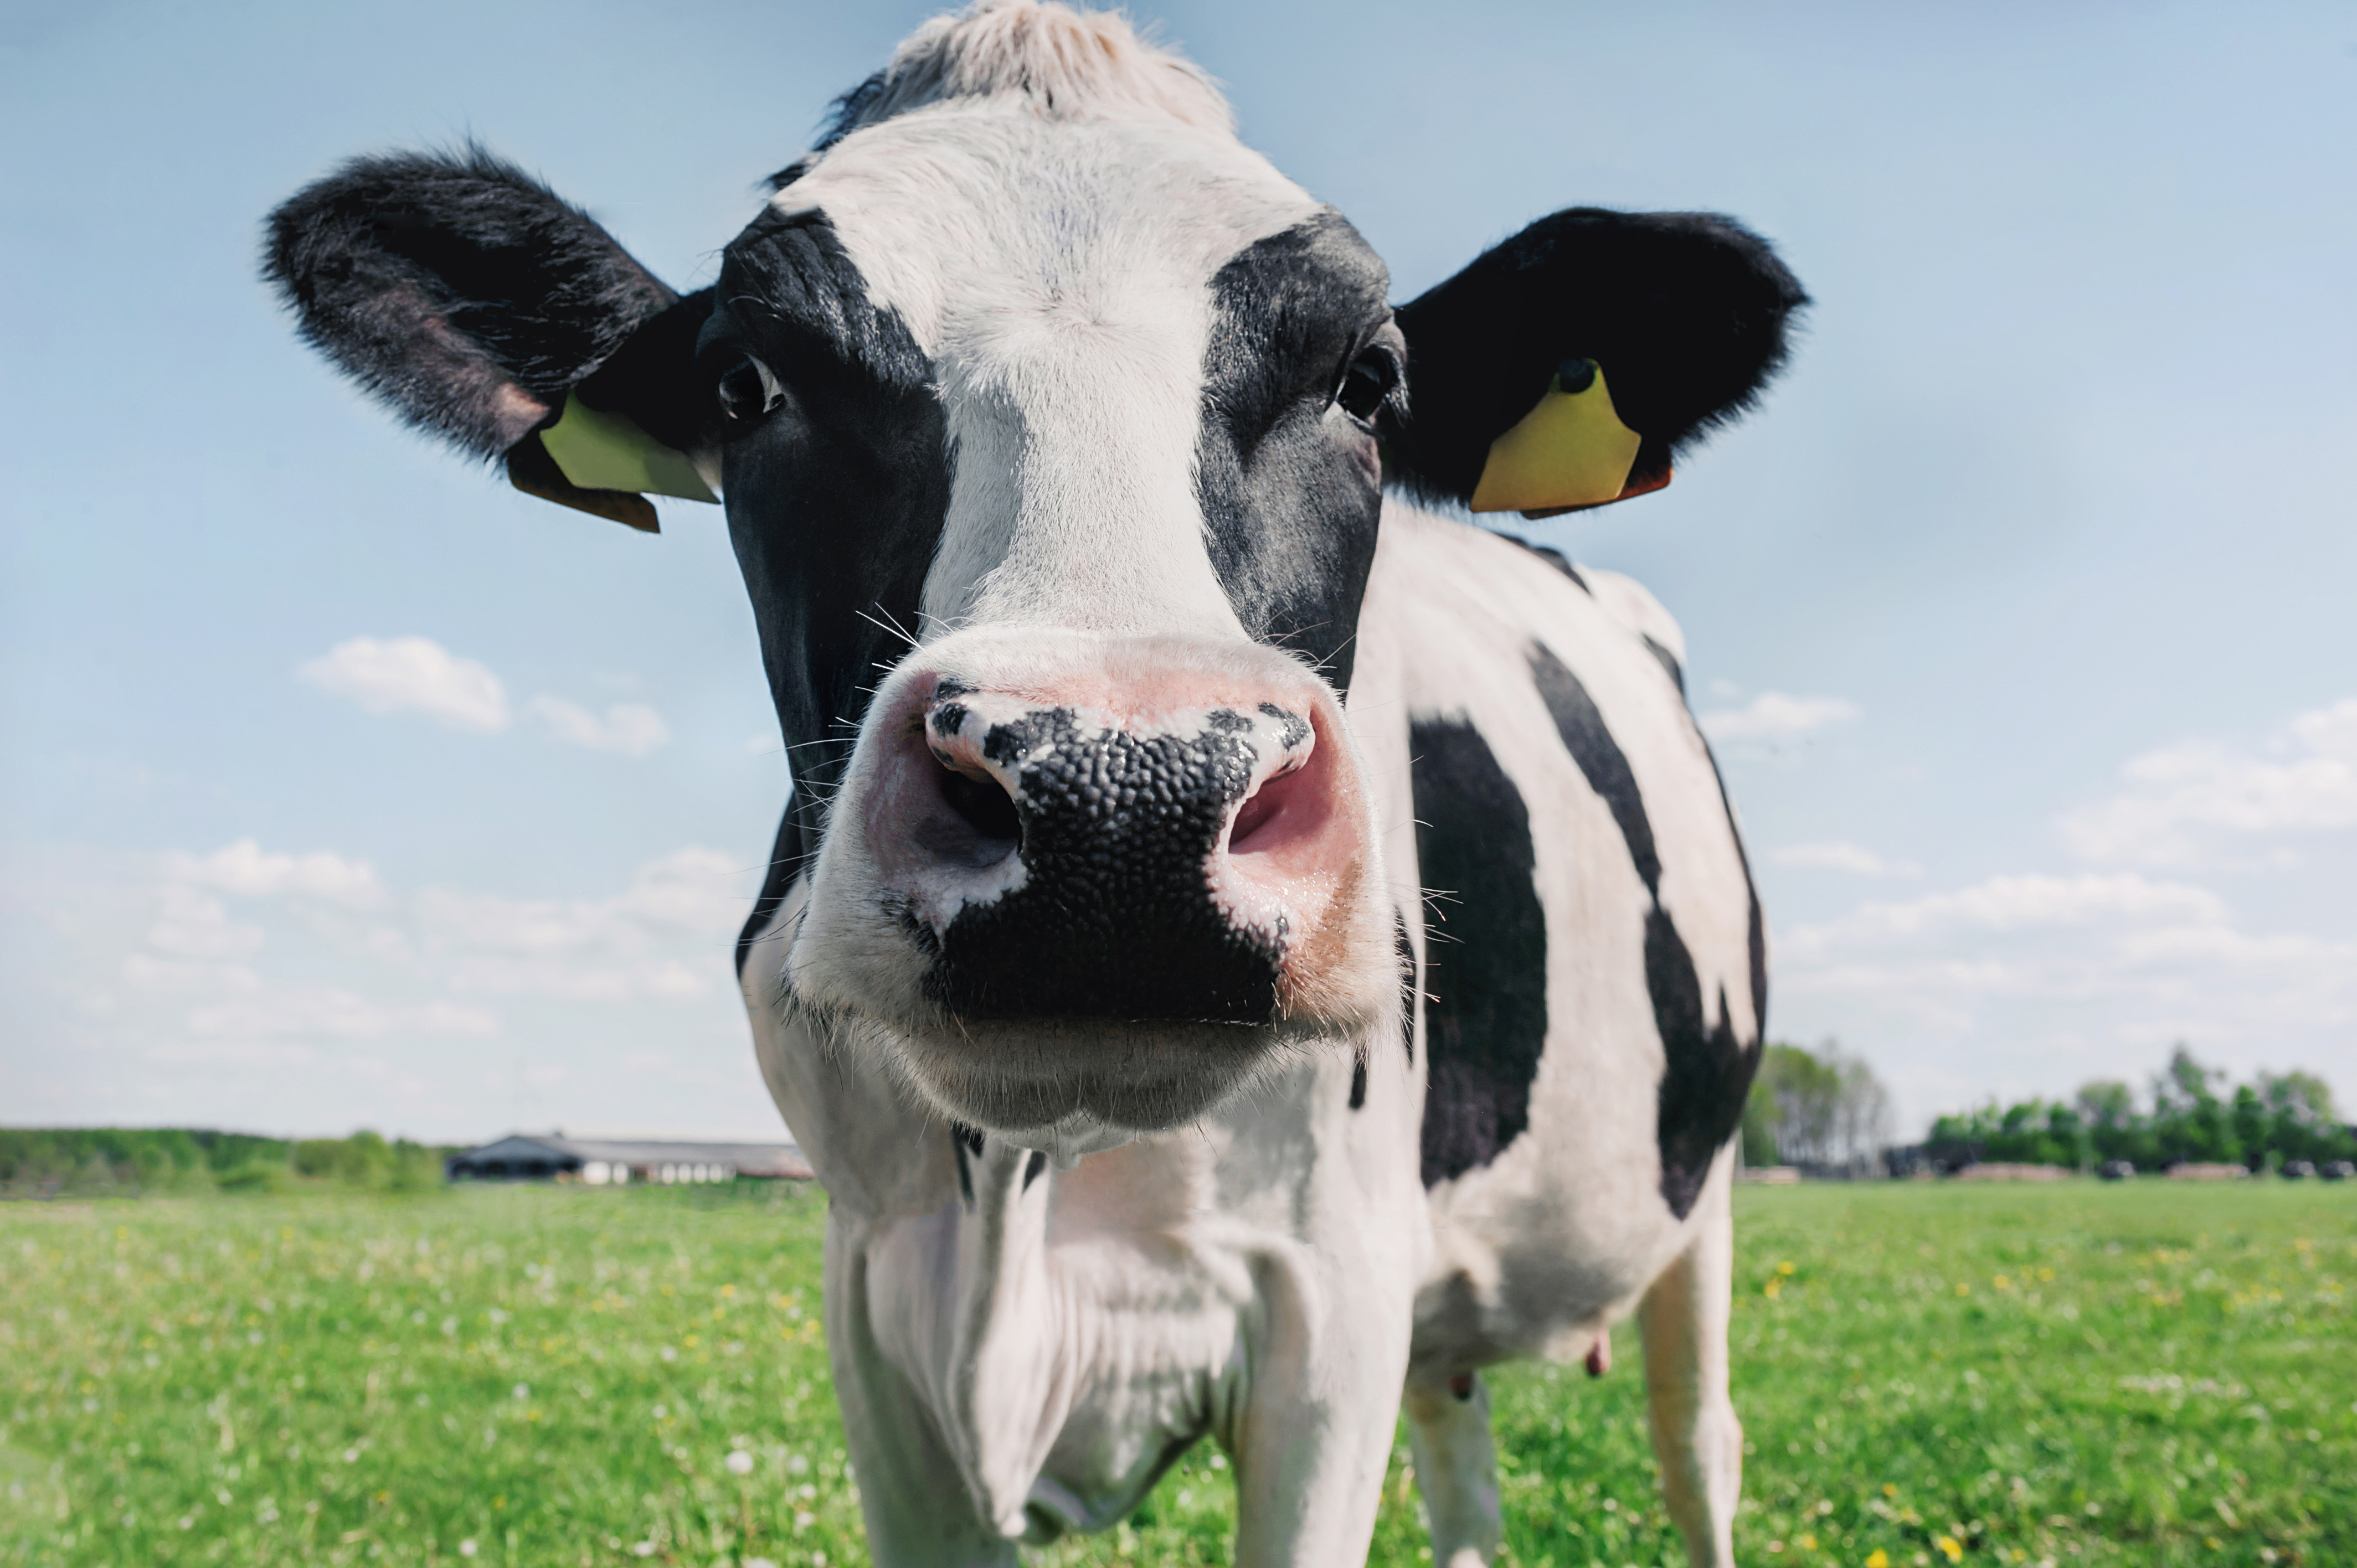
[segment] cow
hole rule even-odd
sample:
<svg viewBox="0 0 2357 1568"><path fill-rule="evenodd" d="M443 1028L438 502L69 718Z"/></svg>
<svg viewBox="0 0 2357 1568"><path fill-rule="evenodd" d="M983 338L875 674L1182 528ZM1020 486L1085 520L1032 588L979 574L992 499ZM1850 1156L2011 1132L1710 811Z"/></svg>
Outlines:
<svg viewBox="0 0 2357 1568"><path fill-rule="evenodd" d="M1658 489L1693 441L1756 403L1806 295L1763 241L1723 216L1570 209L1542 219L1395 309L1383 264L1351 224L1243 145L1211 79L1115 17L1020 0L930 21L836 107L697 292L676 295L578 209L479 147L361 157L294 196L269 219L264 268L312 345L412 424L503 468L525 492L651 531L651 494L724 502L795 782L737 956L761 1073L828 1192L823 1321L872 1552L882 1564L1015 1563L1018 1543L1110 1527L1207 1435L1232 1459L1240 1564L1361 1562L1403 1402L1437 1563L1489 1563L1502 1530L1481 1369L1514 1357L1604 1360L1611 1324L1635 1313L1666 1503L1695 1563L1730 1563L1742 1438L1727 1393L1731 1145L1764 1027L1763 918L1721 779L1684 703L1681 632L1644 589L1454 514L1554 514Z"/></svg>

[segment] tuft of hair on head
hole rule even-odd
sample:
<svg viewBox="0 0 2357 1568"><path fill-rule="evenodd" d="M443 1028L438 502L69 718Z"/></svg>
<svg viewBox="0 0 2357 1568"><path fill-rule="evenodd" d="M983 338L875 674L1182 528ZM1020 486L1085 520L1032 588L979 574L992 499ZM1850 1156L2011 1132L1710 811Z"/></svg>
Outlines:
<svg viewBox="0 0 2357 1568"><path fill-rule="evenodd" d="M1055 0L980 0L964 10L934 17L899 45L886 68L838 100L820 146L827 146L857 130L929 104L955 99L1018 96L1043 117L1163 118L1214 133L1233 134L1233 113L1212 79L1189 60L1143 38L1125 16L1116 12L1076 10Z"/></svg>

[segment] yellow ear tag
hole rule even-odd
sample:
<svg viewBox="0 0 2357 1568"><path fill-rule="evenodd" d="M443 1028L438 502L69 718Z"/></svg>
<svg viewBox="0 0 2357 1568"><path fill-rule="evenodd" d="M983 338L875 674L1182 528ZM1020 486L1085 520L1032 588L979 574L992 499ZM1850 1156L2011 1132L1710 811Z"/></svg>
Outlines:
<svg viewBox="0 0 2357 1568"><path fill-rule="evenodd" d="M1642 438L1620 422L1600 367L1588 360L1567 360L1541 400L1523 419L1493 442L1469 505L1471 511L1539 511L1599 504L1620 498Z"/></svg>
<svg viewBox="0 0 2357 1568"><path fill-rule="evenodd" d="M538 432L543 446L569 482L583 489L605 489L669 496L711 503L719 500L684 455L656 441L627 416L593 410L569 392L559 422Z"/></svg>

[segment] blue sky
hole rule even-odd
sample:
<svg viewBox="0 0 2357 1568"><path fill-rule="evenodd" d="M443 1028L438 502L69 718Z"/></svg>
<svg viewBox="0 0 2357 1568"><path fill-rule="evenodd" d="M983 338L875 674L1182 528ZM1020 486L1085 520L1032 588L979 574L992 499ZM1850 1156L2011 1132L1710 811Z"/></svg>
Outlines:
<svg viewBox="0 0 2357 1568"><path fill-rule="evenodd" d="M1775 240L1818 300L1792 371L1758 417L1704 449L1663 495L1534 531L1577 558L1636 574L1685 625L1693 688L1745 817L1772 918L1777 1037L1842 1040L1895 1087L1903 1129L1967 1101L2148 1073L2176 1039L2235 1069L2304 1067L2357 1090L2357 19L2345 5L1614 6L1178 4L1137 11L1226 82L1248 139L1358 223L1408 297L1535 216L1571 203L1728 210ZM472 1138L520 1122L770 1129L726 956L787 787L746 607L717 510L668 502L658 540L535 502L392 425L297 345L253 275L260 218L273 203L350 153L479 136L588 207L674 285L696 285L833 95L877 66L925 5L572 5L14 4L0 15L0 253L14 306L0 331L0 1122L168 1122Z"/></svg>

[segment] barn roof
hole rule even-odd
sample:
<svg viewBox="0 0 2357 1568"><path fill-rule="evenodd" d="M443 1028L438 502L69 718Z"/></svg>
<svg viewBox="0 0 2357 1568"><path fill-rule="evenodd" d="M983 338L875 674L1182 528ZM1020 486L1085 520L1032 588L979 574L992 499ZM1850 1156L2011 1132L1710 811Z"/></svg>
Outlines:
<svg viewBox="0 0 2357 1568"><path fill-rule="evenodd" d="M561 1131L546 1133L514 1133L462 1153L455 1164L534 1159L555 1161L597 1161L639 1166L681 1164L726 1165L745 1175L806 1178L813 1173L796 1144L789 1140L749 1142L673 1137L642 1138L568 1136Z"/></svg>

